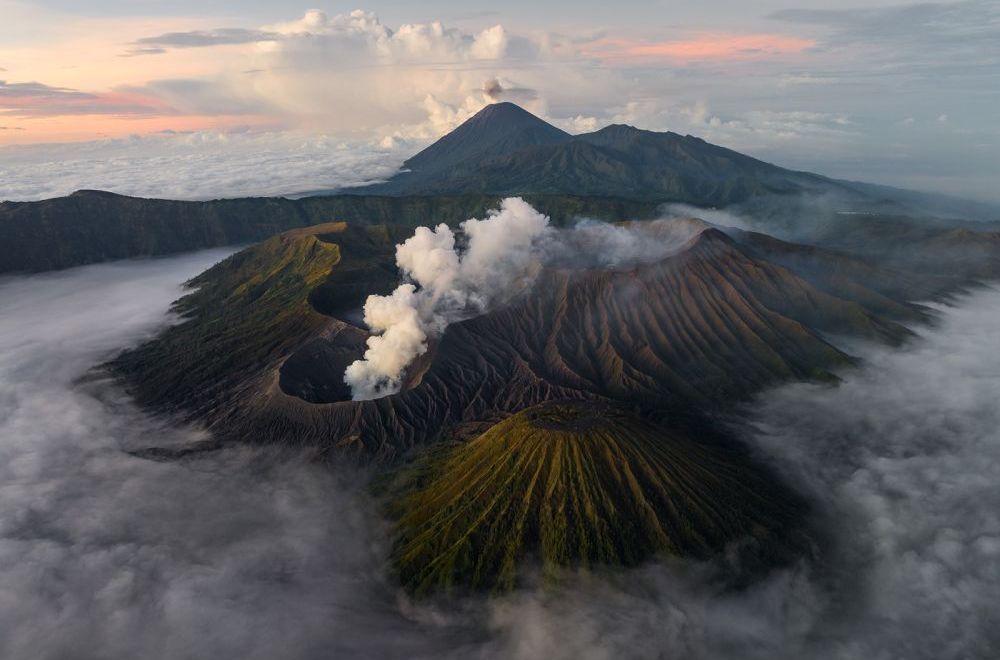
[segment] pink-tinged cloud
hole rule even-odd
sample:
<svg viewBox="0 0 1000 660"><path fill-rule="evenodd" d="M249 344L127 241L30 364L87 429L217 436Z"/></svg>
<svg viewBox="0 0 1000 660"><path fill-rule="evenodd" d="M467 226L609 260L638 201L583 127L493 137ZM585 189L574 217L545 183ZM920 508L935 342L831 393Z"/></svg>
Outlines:
<svg viewBox="0 0 1000 660"><path fill-rule="evenodd" d="M82 140L161 131L227 130L236 127L274 128L278 125L274 117L258 113L240 112L182 112L164 100L142 90L120 89L116 91L92 93L34 82L10 84L0 79L0 118L5 128L0 134L0 144Z"/></svg>
<svg viewBox="0 0 1000 660"><path fill-rule="evenodd" d="M18 118L8 124L5 130L0 130L0 145L48 142L69 142L129 136L135 134L149 134L161 132L226 131L247 129L262 130L278 130L286 127L268 116L228 115L199 116L195 115L162 116L140 115L124 116L92 114L88 115L47 116L22 119Z"/></svg>
<svg viewBox="0 0 1000 660"><path fill-rule="evenodd" d="M586 45L583 50L585 55L607 62L646 62L669 60L681 63L701 61L742 60L799 53L815 45L816 41L792 36L769 34L701 34L690 38L659 42L641 42L619 39L602 39Z"/></svg>
<svg viewBox="0 0 1000 660"><path fill-rule="evenodd" d="M9 83L0 80L0 116L25 118L40 117L94 115L143 116L176 114L173 110L160 100L148 95L121 92L91 93L34 82L22 83Z"/></svg>

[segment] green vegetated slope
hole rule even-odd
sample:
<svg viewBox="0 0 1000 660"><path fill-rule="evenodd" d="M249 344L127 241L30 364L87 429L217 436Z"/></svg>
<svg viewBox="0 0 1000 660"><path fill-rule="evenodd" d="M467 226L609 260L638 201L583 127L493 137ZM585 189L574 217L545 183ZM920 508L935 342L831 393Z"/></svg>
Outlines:
<svg viewBox="0 0 1000 660"><path fill-rule="evenodd" d="M395 520L396 539L392 551L392 562L404 587L418 594L465 589L503 591L514 587L525 560L537 560L550 577L565 568L634 566L659 555L711 559L728 548L743 572L773 567L801 555L808 545L802 531L805 509L801 500L747 459L741 452L656 424L622 408L596 403L552 402L524 410L499 423L471 441L438 450L402 471L392 489L389 508Z"/></svg>
<svg viewBox="0 0 1000 660"><path fill-rule="evenodd" d="M185 408L195 414L219 407L227 399L237 395L245 382L298 349L306 340L331 331L331 318L320 311L359 307L368 293L393 287L397 276L390 260L398 234L387 228L352 228L343 223L330 223L284 233L230 257L189 282L196 289L175 304L175 309L185 320L165 330L157 339L118 356L110 365L130 383L130 389L141 402L160 407L167 402L185 401Z"/></svg>

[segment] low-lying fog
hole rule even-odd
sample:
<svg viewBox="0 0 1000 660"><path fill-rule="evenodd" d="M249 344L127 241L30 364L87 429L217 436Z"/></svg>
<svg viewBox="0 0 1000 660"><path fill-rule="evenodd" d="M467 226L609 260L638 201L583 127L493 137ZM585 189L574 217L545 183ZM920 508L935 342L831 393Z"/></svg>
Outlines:
<svg viewBox="0 0 1000 660"><path fill-rule="evenodd" d="M904 351L864 348L867 363L837 388L791 385L764 396L753 412L760 431L753 444L827 507L840 540L826 576L788 570L743 594L717 594L686 572L655 565L609 579L581 579L558 590L521 592L493 603L413 607L383 577L384 531L364 491L364 477L311 466L299 457L234 449L175 464L134 458L127 449L184 442L199 433L142 415L108 382L78 382L90 367L160 328L184 281L225 254L212 252L161 260L112 264L0 281L0 657L10 660L56 658L477 658L992 658L1000 647L1000 350L1000 291L980 290L943 312L942 323Z"/></svg>

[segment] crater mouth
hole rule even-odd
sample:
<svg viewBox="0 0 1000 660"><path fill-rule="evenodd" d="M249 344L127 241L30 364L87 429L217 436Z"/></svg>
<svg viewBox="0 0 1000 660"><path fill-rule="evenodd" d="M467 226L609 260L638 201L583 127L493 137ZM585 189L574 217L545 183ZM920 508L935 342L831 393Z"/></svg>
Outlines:
<svg viewBox="0 0 1000 660"><path fill-rule="evenodd" d="M603 427L613 426L615 418L621 416L614 407L601 403L577 401L560 401L529 409L523 412L525 418L534 428L557 431L576 432L583 432L590 431Z"/></svg>
<svg viewBox="0 0 1000 660"><path fill-rule="evenodd" d="M363 358L370 333L350 323L343 323L331 335L314 338L289 356L279 367L278 385L284 394L295 397L312 404L327 404L353 401L353 391L344 379L345 371L350 364ZM430 341L427 350L407 368L399 391L376 398L381 399L418 387L433 361L438 342Z"/></svg>
<svg viewBox="0 0 1000 660"><path fill-rule="evenodd" d="M344 380L343 376L347 366L364 355L368 333L352 325L344 324L332 336L314 338L289 356L280 366L278 384L283 393L313 404L328 404L352 400L352 390Z"/></svg>

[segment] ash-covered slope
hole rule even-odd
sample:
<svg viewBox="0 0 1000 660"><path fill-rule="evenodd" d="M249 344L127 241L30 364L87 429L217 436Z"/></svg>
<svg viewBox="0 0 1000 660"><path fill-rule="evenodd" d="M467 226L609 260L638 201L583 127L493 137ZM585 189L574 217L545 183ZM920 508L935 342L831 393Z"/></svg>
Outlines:
<svg viewBox="0 0 1000 660"><path fill-rule="evenodd" d="M677 255L620 269L549 268L528 294L483 316L453 324L410 371L405 392L371 401L346 401L343 369L362 354L365 335L345 305L324 305L321 301L351 290L360 306L359 268L385 268L399 234L345 228L338 233L293 233L274 241L336 243L341 256L322 281L309 289L307 276L291 277L296 269L314 272L308 264L295 262L282 281L295 283L297 305L310 304L309 325L277 342L271 339L269 317L280 308L254 314L259 301L275 299L275 283L250 288L242 282L260 271L244 267L273 252L269 242L233 257L197 280L204 287L181 304L190 317L155 340L119 357L112 366L124 376L141 402L172 410L184 410L204 421L222 438L301 443L327 450L348 449L370 457L392 458L412 447L548 400L580 399L625 401L659 409L720 409L782 379L831 378L829 370L849 363L851 359L821 337L823 333L847 334L892 342L902 341L908 331L858 303L826 293L790 271L755 255L713 228L699 233ZM203 347L189 362L178 356L192 343Z"/></svg>
<svg viewBox="0 0 1000 660"><path fill-rule="evenodd" d="M389 509L396 519L392 560L401 583L413 593L460 590L505 591L515 586L525 560L537 560L546 576L557 576L561 568L633 566L661 555L711 559L727 549L742 575L796 559L810 546L802 528L806 508L801 500L737 449L707 439L704 429L667 428L617 406L576 402L551 402L516 413L471 441L438 449L402 470L390 490Z"/></svg>

